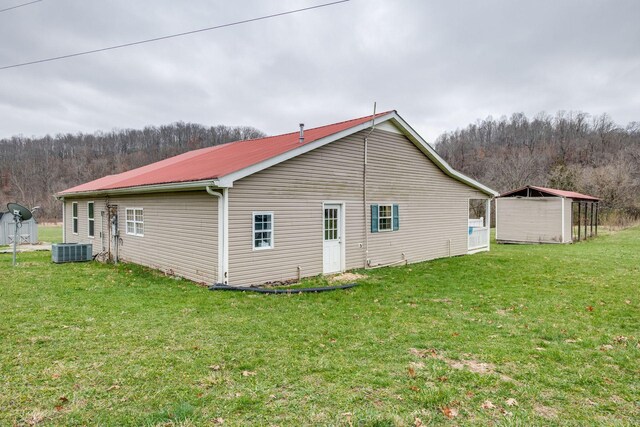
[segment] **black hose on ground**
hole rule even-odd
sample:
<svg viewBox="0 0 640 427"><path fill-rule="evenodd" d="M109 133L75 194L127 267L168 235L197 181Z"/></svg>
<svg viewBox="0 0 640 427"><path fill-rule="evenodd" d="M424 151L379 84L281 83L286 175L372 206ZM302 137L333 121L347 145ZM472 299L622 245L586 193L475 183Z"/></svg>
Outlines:
<svg viewBox="0 0 640 427"><path fill-rule="evenodd" d="M244 291L254 292L266 294L290 294L323 292L336 290L353 288L358 285L355 283L342 285L325 287L303 288L281 289L250 287L226 286L228 285L215 284L208 287L209 290Z"/></svg>

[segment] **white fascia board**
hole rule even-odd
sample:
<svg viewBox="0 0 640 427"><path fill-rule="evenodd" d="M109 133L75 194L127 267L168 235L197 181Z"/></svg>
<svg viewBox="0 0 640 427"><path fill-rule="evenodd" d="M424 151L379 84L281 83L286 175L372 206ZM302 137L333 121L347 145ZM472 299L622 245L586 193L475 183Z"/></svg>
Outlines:
<svg viewBox="0 0 640 427"><path fill-rule="evenodd" d="M140 186L114 189L89 191L81 192L66 193L54 196L58 199L61 200L67 197L103 196L128 194L151 193L157 192L180 191L199 189L203 189L209 186L221 188L220 184L218 180L205 180L201 181L194 181L178 183L157 184Z"/></svg>
<svg viewBox="0 0 640 427"><path fill-rule="evenodd" d="M305 153L323 146L340 139L372 127L374 121L370 120L359 125L349 128L337 133L304 145L261 162L219 178L219 186L228 188L233 186L233 182ZM486 194L494 197L500 194L493 190L455 170L443 159L437 154L435 150L394 111L375 119L376 124L390 121L439 168L447 175Z"/></svg>

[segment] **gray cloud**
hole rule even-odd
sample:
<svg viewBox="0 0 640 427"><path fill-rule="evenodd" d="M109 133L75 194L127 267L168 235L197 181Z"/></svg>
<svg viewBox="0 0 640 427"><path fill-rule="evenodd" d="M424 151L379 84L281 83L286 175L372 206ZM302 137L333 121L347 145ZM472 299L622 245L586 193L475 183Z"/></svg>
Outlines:
<svg viewBox="0 0 640 427"><path fill-rule="evenodd" d="M312 126L369 114L375 99L380 110L395 109L431 142L441 133L491 115L577 109L596 114L608 112L621 124L640 119L640 3L636 1L468 1L354 0L345 4L166 41L33 66L0 71L0 137L132 127L183 120L206 124L253 125L271 134L294 131L300 120ZM108 2L61 0L47 0L0 15L0 66L189 30L317 4L312 1L234 1L192 0L188 2L115 0Z"/></svg>

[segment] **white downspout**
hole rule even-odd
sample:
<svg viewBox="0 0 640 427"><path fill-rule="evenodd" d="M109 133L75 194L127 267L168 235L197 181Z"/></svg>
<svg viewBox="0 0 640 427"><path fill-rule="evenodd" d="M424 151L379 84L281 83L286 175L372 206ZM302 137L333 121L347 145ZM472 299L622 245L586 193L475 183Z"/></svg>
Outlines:
<svg viewBox="0 0 640 427"><path fill-rule="evenodd" d="M490 228L491 222L491 198L488 198L486 204L486 213L487 219L486 223L487 231L487 249L489 252L490 248L490 232L491 226Z"/></svg>
<svg viewBox="0 0 640 427"><path fill-rule="evenodd" d="M218 257L217 282L223 284L228 284L228 279L227 275L228 269L228 238L227 234L228 226L228 204L227 189L222 187L221 192L214 191L210 186L206 186L207 193L218 198Z"/></svg>
<svg viewBox="0 0 640 427"><path fill-rule="evenodd" d="M372 125L370 130L364 139L363 168L363 207L364 239L364 267L365 269L370 266L369 251L369 240L368 235L370 226L367 222L367 177L368 155L368 139L369 137L375 129L376 107L376 102L374 102L372 121Z"/></svg>

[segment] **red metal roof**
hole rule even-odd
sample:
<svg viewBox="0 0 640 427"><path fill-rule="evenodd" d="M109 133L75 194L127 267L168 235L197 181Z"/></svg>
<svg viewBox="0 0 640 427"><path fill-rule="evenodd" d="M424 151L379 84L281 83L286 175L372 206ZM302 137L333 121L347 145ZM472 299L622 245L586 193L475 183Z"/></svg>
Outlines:
<svg viewBox="0 0 640 427"><path fill-rule="evenodd" d="M299 143L299 131L281 135L250 140L244 140L191 151L151 164L115 175L109 175L62 191L57 195L85 192L101 191L151 185L197 181L220 178L302 146L337 133L362 124L372 119L372 115L315 128L305 129L303 142ZM386 115L393 111L376 114L376 118Z"/></svg>
<svg viewBox="0 0 640 427"><path fill-rule="evenodd" d="M600 199L595 197L583 194L576 192L556 189L536 186L529 185L522 188L514 190L502 194L498 197L506 197L519 192L528 188L552 195L554 196L571 198L573 199L588 200L599 201Z"/></svg>

